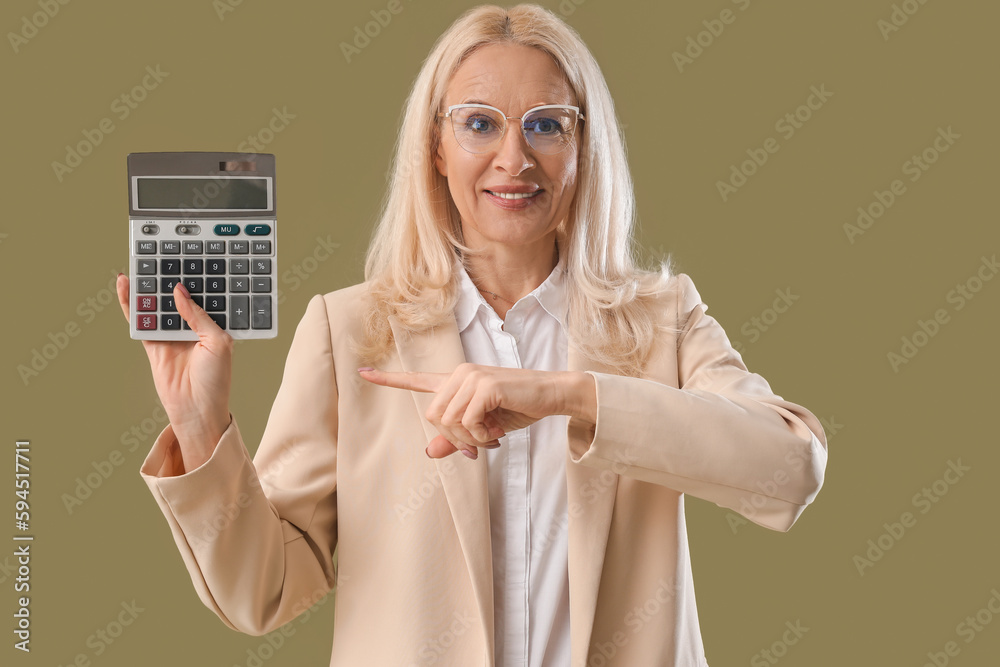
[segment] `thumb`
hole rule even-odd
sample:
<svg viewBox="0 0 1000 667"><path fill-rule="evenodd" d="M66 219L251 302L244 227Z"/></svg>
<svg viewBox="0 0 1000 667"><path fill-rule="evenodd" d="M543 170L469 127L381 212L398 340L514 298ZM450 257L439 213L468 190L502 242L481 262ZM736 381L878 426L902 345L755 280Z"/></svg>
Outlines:
<svg viewBox="0 0 1000 667"><path fill-rule="evenodd" d="M129 301L130 291L129 276L119 272L116 281L116 289L119 302L127 322L130 321L130 310Z"/></svg>
<svg viewBox="0 0 1000 667"><path fill-rule="evenodd" d="M442 435L438 435L433 438L426 449L427 455L431 458L444 458L460 450L455 446Z"/></svg>
<svg viewBox="0 0 1000 667"><path fill-rule="evenodd" d="M177 310L182 319L188 324L195 333L202 336L224 333L211 317L193 299L183 282L179 281L174 287L173 293Z"/></svg>

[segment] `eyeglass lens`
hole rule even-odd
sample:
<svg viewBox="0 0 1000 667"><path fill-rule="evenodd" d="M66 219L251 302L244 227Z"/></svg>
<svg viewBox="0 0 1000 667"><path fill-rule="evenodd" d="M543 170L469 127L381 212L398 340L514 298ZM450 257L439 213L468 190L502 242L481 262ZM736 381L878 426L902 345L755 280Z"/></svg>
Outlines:
<svg viewBox="0 0 1000 667"><path fill-rule="evenodd" d="M503 135L507 121L503 115L492 109L481 107L463 107L452 110L451 116L456 138L459 144L468 151L475 153L485 152L495 147ZM577 121L577 114L573 109L550 108L532 111L524 117L522 122L527 142L534 149L542 153L550 154L562 151L572 139Z"/></svg>

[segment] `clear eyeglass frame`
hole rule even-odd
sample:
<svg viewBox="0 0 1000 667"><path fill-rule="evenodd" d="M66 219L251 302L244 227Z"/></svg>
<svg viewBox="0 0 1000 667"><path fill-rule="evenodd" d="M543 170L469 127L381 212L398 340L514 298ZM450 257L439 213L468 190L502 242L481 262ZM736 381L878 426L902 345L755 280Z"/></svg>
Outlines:
<svg viewBox="0 0 1000 667"><path fill-rule="evenodd" d="M509 117L502 111L492 106L472 103L474 104L461 104L449 106L446 112L437 114L438 118L451 120L454 136L461 147L472 154L482 154L490 152L500 145L506 135L509 120L515 120L519 121L521 132L529 146L533 149L543 154L557 154L566 149L575 135L576 128L580 121L586 119L577 106L567 105L542 105L528 110L520 117ZM473 150L464 142L454 121L452 114L456 109L479 108L494 111L504 121L499 137L488 144L484 144L481 150ZM525 125L524 119L529 117L536 112L550 109L573 110L574 120L572 127L562 132L561 136L563 140L556 150L543 149L536 146L532 137L536 136Z"/></svg>

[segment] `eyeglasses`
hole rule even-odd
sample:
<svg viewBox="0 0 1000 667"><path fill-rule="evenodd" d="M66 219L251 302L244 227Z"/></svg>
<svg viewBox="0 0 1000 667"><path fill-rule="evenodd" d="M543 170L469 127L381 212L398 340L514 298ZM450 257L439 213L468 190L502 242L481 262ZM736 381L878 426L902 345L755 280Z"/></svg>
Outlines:
<svg viewBox="0 0 1000 667"><path fill-rule="evenodd" d="M577 106L551 105L540 106L529 110L521 117L508 117L500 110L490 106L475 104L460 104L448 107L447 113L437 113L438 118L447 118L451 120L456 140L462 148L471 153L478 154L489 152L498 146L505 135L508 120L519 120L522 132L529 146L541 154L555 154L564 150L573 139L578 120L586 120Z"/></svg>

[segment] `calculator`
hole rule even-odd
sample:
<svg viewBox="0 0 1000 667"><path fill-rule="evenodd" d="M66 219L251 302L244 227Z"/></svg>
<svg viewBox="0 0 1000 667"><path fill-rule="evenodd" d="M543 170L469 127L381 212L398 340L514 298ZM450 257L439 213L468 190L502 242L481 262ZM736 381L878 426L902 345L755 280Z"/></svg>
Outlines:
<svg viewBox="0 0 1000 667"><path fill-rule="evenodd" d="M130 334L133 339L191 341L199 337L178 314L172 290L181 281L193 298L219 326L235 339L264 339L277 337L275 155L222 152L152 152L127 155L129 200Z"/></svg>

